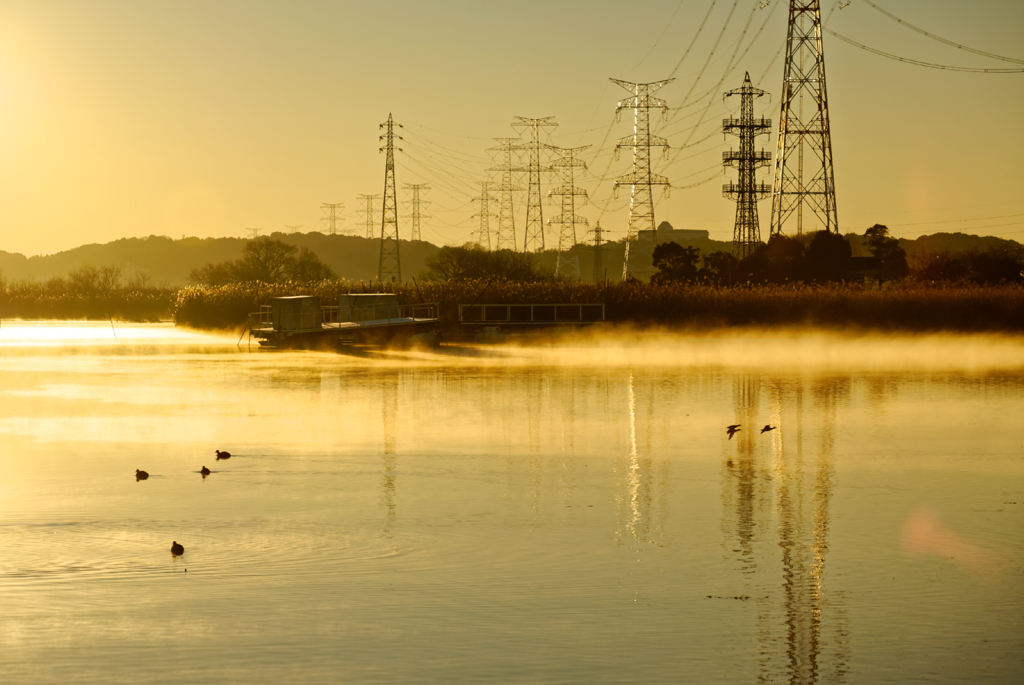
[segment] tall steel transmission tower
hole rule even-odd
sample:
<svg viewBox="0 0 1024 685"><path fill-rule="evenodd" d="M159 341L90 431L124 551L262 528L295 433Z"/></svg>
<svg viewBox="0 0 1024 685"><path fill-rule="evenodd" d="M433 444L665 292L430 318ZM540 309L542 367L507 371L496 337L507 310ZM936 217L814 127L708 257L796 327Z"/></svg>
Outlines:
<svg viewBox="0 0 1024 685"><path fill-rule="evenodd" d="M601 282L604 278L603 255L602 241L603 243L603 231L598 220L593 230L594 240L593 244L594 248L593 279L594 282Z"/></svg>
<svg viewBox="0 0 1024 685"><path fill-rule="evenodd" d="M480 182L481 188L481 195L472 201L479 202L479 212L472 216L480 218L480 225L477 234L477 241L480 246L489 251L491 248L491 237L489 225L489 219L492 217L497 218L497 216L489 211L489 202L497 200L490 194L491 184L487 181Z"/></svg>
<svg viewBox="0 0 1024 685"><path fill-rule="evenodd" d="M486 170L490 172L501 172L501 182L496 189L500 194L498 224L495 250L507 249L514 251L516 248L513 192L523 189L514 183L513 174L517 168L513 160L513 155L519 148L519 140L514 138L497 138L498 146L488 149L489 152L499 152L503 154L499 166Z"/></svg>
<svg viewBox="0 0 1024 685"><path fill-rule="evenodd" d="M379 137L380 140L386 140L386 145L378 150L386 153L386 163L382 217L381 244L378 277L378 281L401 281L397 202L395 181L394 138L403 139L394 134L394 123L391 113L386 123L380 124L380 129L386 127L386 134Z"/></svg>
<svg viewBox="0 0 1024 685"><path fill-rule="evenodd" d="M569 148L550 147L560 158L551 163L551 168L561 171L561 185L548 191L549 196L561 196L561 214L549 219L548 223L560 225L555 274L570 275L563 262L563 252L571 249L576 243L576 225L588 226L587 219L575 214L578 197L580 206L587 202L587 191L574 185L575 177L575 170L579 168L586 169L586 163L575 155L591 146L587 145L581 147ZM575 278L579 278L578 258L575 262Z"/></svg>
<svg viewBox="0 0 1024 685"><path fill-rule="evenodd" d="M516 116L512 126L516 129L529 129L531 133L530 142L520 147L530 152L529 163L526 167L518 167L517 170L528 172L527 208L524 245L524 252L539 251L545 249L544 225L541 198L541 151L544 146L540 143L540 129L558 127L557 123L553 122L554 117L530 118Z"/></svg>
<svg viewBox="0 0 1024 685"><path fill-rule="evenodd" d="M784 226L795 218L797 235L804 233L805 205L810 209L810 218L824 230L838 233L838 226L827 98L819 0L790 0L790 4L777 153L775 159L771 229L771 235L784 234Z"/></svg>
<svg viewBox="0 0 1024 685"><path fill-rule="evenodd" d="M634 83L610 78L610 80L631 93L633 97L617 102L616 113L631 107L634 111L634 134L618 139L615 149L632 148L633 156L633 168L631 172L616 179L614 186L631 185L630 214L626 242L622 279L626 281L629 271L629 242L636 240L640 230L650 230L657 243L657 234L654 211L652 186L671 187L667 177L651 173L650 147L659 146L668 151L667 139L650 134L650 108L661 108L663 112L667 111L667 103L651 95L675 79L670 79L649 83Z"/></svg>
<svg viewBox="0 0 1024 685"><path fill-rule="evenodd" d="M755 136L770 135L771 119L754 119L753 108L754 97L766 95L765 91L753 87L748 72L741 88L726 92L723 99L739 94L741 102L739 118L728 118L723 120L723 131L739 136L739 151L731 150L723 153L723 164L738 169L738 182L723 185L723 197L735 200L737 204L734 231L734 239L740 258L748 257L760 242L757 201L770 196L772 190L766 183L756 183L755 170L770 164L771 152L754 150Z"/></svg>
<svg viewBox="0 0 1024 685"><path fill-rule="evenodd" d="M404 202L411 205L411 214L405 216L411 219L411 228L410 239L416 241L422 240L421 235L421 219L426 218L432 218L428 215L422 214L420 209L422 204L429 204L429 201L421 200L420 191L425 191L430 189L429 184L413 184L405 183L402 188L412 191L412 195L411 200Z"/></svg>
<svg viewBox="0 0 1024 685"><path fill-rule="evenodd" d="M329 235L336 235L337 231L338 211L345 209L343 203L322 203L320 208L324 210L324 215L321 220L327 224Z"/></svg>
<svg viewBox="0 0 1024 685"><path fill-rule="evenodd" d="M376 194L371 195L365 194L360 194L357 199L365 201L366 205L366 216L364 224L365 228L365 237L371 239L374 237L376 224L374 217L373 206L376 200L380 199L382 195Z"/></svg>

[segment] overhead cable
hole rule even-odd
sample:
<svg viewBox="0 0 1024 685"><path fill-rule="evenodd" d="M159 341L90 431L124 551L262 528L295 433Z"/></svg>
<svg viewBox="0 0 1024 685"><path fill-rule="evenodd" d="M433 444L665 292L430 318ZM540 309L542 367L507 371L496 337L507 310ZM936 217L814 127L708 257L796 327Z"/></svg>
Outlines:
<svg viewBox="0 0 1024 685"><path fill-rule="evenodd" d="M968 47L930 33L899 18L875 4L869 0L862 1L889 18L914 31L933 39L961 50L1003 61L1020 64L1024 64L1024 60L1020 59L1007 57Z"/></svg>
<svg viewBox="0 0 1024 685"><path fill-rule="evenodd" d="M887 58L906 63L935 69L975 73L1024 73L1024 68L980 68L943 65L902 57L867 46L839 34L833 30L823 27L824 31L841 40L864 50Z"/></svg>

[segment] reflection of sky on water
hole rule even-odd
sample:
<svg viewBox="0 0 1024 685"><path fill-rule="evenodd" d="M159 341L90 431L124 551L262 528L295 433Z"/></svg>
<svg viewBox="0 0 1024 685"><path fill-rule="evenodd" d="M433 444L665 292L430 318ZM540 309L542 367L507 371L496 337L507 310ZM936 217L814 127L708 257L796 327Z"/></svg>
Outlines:
<svg viewBox="0 0 1024 685"><path fill-rule="evenodd" d="M10 597L0 649L9 673L65 673L46 645L58 639L86 670L113 654L113 636L125 637L112 612L126 592L146 592L155 615L132 614L135 647L150 654L153 634L171 651L210 648L241 665L235 671L269 679L305 663L369 680L482 679L674 682L838 682L913 681L937 670L955 680L978 672L997 681L1021 673L1013 655L1023 648L1021 506L1024 490L1019 409L1024 393L1024 375L998 362L993 369L841 369L833 363L808 369L764 369L672 362L677 350L604 367L583 356L574 364L559 351L502 349L499 356L453 359L443 353L398 352L374 358L319 354L210 352L66 355L47 351L0 353L0 435L6 446L0 473L0 549L18 551L0 558L0 590ZM189 593L169 592L148 549L188 530ZM239 641L220 638L251 601L266 613ZM676 347L713 359L712 341L681 338ZM129 672L144 680L162 661L129 660ZM999 558L999 573L975 570L981 554ZM42 609L55 597L65 605L65 624ZM140 466L154 474L144 484L120 477ZM230 448L236 457L213 465L212 448ZM195 473L204 459L216 472L204 481ZM729 422L744 428L730 441L724 433ZM64 540L49 547L38 531Z"/></svg>

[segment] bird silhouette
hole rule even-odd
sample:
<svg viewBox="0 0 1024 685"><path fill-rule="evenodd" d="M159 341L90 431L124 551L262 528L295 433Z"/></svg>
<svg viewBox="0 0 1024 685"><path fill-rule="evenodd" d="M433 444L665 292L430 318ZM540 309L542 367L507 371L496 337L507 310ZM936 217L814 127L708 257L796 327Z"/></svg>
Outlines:
<svg viewBox="0 0 1024 685"><path fill-rule="evenodd" d="M769 431L774 430L777 428L767 424L760 431L762 434Z"/></svg>
<svg viewBox="0 0 1024 685"><path fill-rule="evenodd" d="M216 459L219 460L224 459L228 459L233 455L226 451L216 450Z"/></svg>
<svg viewBox="0 0 1024 685"><path fill-rule="evenodd" d="M181 556L184 552L184 547L180 544L175 541L172 541L171 551L172 555L177 556Z"/></svg>
<svg viewBox="0 0 1024 685"><path fill-rule="evenodd" d="M149 473L143 470L137 469L135 476L137 481L141 480L145 480L149 478Z"/></svg>
<svg viewBox="0 0 1024 685"><path fill-rule="evenodd" d="M741 424L735 424L727 427L726 431L727 431L730 441L735 434L735 433L739 432Z"/></svg>
<svg viewBox="0 0 1024 685"><path fill-rule="evenodd" d="M204 465L200 471L200 472L204 478L210 474L212 472Z"/></svg>

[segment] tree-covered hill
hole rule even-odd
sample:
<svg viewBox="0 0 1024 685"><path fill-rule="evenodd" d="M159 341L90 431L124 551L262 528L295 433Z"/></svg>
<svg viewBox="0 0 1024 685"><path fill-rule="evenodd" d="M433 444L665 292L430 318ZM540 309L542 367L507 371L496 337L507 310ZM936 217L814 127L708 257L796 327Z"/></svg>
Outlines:
<svg viewBox="0 0 1024 685"><path fill-rule="evenodd" d="M90 244L50 255L28 257L3 251L0 244L0 275L9 280L44 280L54 277L63 277L83 266L116 266L127 280L141 276L151 284L172 287L187 285L190 270L207 264L239 259L247 242L246 238L194 238L172 239L165 236L152 236L145 238L126 238L103 244ZM310 248L338 277L352 280L374 280L378 274L379 241L355 236L329 235L312 232L291 234L274 233L271 237L301 248ZM900 239L900 243L912 263L918 254L988 250L994 247L1019 249L1023 246L1015 241L989 236L978 236L959 233L937 233L912 240ZM420 275L426 270L426 260L441 248L423 241L401 241L401 272L405 279ZM623 242L605 243L602 256L603 268L611 281L621 278ZM673 235L669 239L699 248L704 255L731 249L729 243L711 240L693 230L693 237L683 239ZM590 280L593 274L594 250L590 245L578 244L566 256L575 257L582 280ZM654 242L641 240L631 248L631 262L637 267L649 266ZM536 256L536 267L539 272L554 272L556 253L549 250ZM869 254L864 235L847 234L855 256ZM663 227L672 230L664 221L658 235Z"/></svg>
<svg viewBox="0 0 1024 685"><path fill-rule="evenodd" d="M148 275L150 283L172 287L186 285L191 270L209 263L233 260L240 258L247 241L243 238L196 238L172 239L165 236L152 236L145 238L125 238L105 244L91 244L50 255L32 257L0 251L0 271L6 279L28 279L41 280L64 276L84 265L120 267L125 278L133 278L139 273ZM373 280L378 275L379 241L358 237L316 233L296 234L275 233L271 237L292 245L309 248L340 277L352 280ZM425 269L425 260L440 248L422 241L401 241L402 274L406 278L416 276Z"/></svg>

